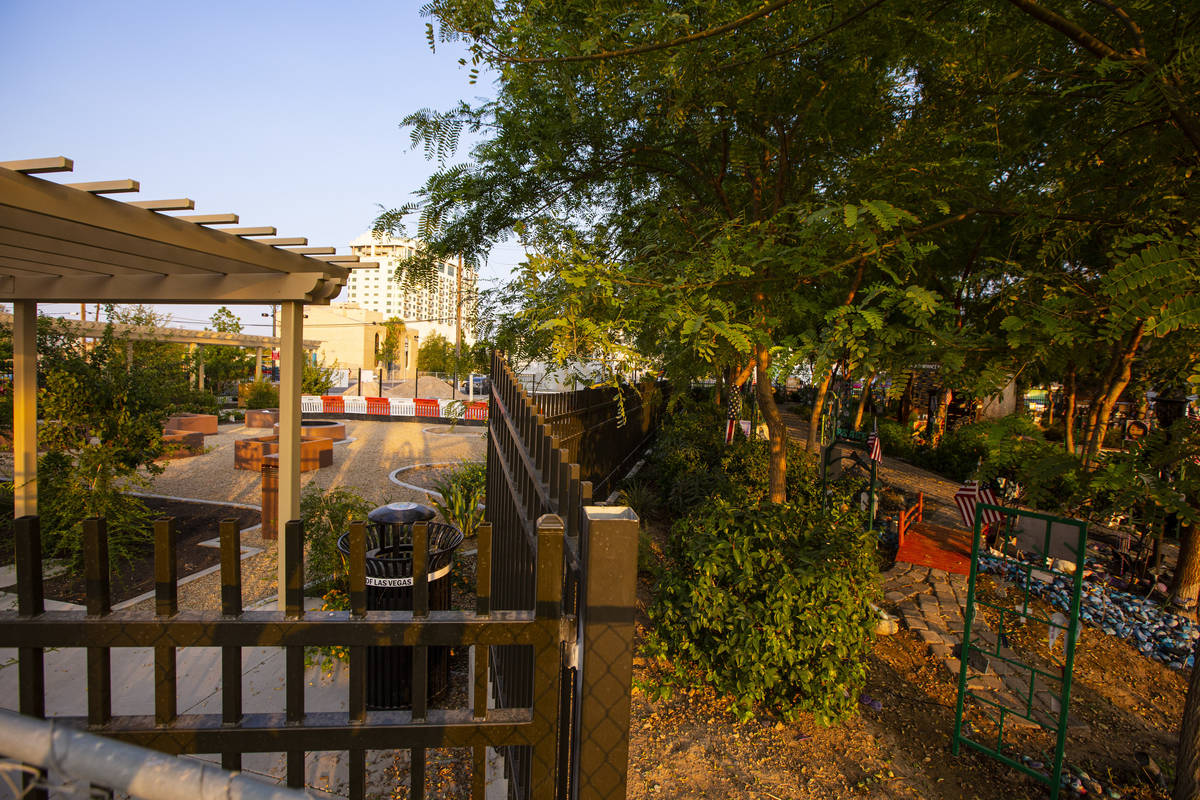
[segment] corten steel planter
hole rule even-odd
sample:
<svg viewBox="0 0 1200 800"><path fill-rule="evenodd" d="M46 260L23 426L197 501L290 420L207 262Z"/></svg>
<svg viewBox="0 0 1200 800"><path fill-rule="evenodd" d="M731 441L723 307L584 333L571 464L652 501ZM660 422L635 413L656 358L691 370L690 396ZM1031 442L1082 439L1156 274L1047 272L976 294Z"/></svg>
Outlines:
<svg viewBox="0 0 1200 800"><path fill-rule="evenodd" d="M278 463L279 439L277 435L250 438L236 441L234 451L234 468L255 471L260 471L264 462ZM302 472L323 468L333 464L332 440L302 436L300 450L300 467Z"/></svg>
<svg viewBox="0 0 1200 800"><path fill-rule="evenodd" d="M306 420L301 422L301 436L311 438L324 438L333 441L338 441L346 438L346 431L344 423L332 420ZM274 434L279 434L279 426L277 422L273 425Z"/></svg>
<svg viewBox="0 0 1200 800"><path fill-rule="evenodd" d="M168 429L163 431L162 441L166 448L166 452L157 460L170 460L191 457L202 453L204 449L204 434L196 431L184 431Z"/></svg>
<svg viewBox="0 0 1200 800"><path fill-rule="evenodd" d="M413 523L430 520L436 514L432 508L415 503L392 503L375 509L369 514L366 535L366 602L368 610L413 610ZM412 700L413 648L400 646L367 647L366 662L366 704L368 708L381 709L411 708ZM450 609L450 575L455 550L463 540L463 533L451 525L427 522L428 594L430 611ZM429 646L427 650L427 700L435 700L449 687L449 646ZM338 538L338 549L349 557L349 532Z"/></svg>
<svg viewBox="0 0 1200 800"><path fill-rule="evenodd" d="M245 426L249 428L261 428L272 429L276 427L279 420L279 409L258 409L256 410L247 410L245 417Z"/></svg>
<svg viewBox="0 0 1200 800"><path fill-rule="evenodd" d="M198 432L204 435L214 435L218 433L218 419L217 415L199 414L180 414L169 417L164 423L164 430Z"/></svg>

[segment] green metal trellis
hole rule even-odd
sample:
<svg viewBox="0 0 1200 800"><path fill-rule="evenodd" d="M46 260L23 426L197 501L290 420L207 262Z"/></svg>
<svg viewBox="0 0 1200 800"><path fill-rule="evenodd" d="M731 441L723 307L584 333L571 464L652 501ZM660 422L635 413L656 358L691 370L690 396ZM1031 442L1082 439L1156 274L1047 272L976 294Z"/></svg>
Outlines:
<svg viewBox="0 0 1200 800"><path fill-rule="evenodd" d="M854 445L865 449L868 435L866 432L852 430L847 426L842 428L840 417L840 399L836 393L827 399L821 419L820 437L821 451L821 492L823 509L828 507L828 494L827 490L829 466L836 453L835 447L839 444ZM869 479L867 504L868 522L868 532L874 529L878 480L877 475L877 462L868 458L867 464L855 454L855 459L869 469Z"/></svg>
<svg viewBox="0 0 1200 800"><path fill-rule="evenodd" d="M1078 631L1087 536L1086 522L980 503L975 508L972 551L952 750L957 756L963 743L1032 777L1048 786L1051 800L1058 797L1064 757L1075 652ZM1061 674L1043 669L1014 656L1004 645L1006 625L1038 623L1058 629L1065 640L1064 658ZM1001 516L996 539L997 550L990 554L1000 565L1006 578L1015 576L1021 595L1016 605L981 600L976 594L982 555L986 555L984 513L993 512ZM1049 776L1013 756L1004 739L1006 724L1012 716L1042 726L1055 736L1055 748ZM1004 703L1002 696L967 686L974 652L1028 675L1027 691L1022 691L1015 706ZM1035 581L1051 582L1062 577L1070 587L1069 615L1066 623L1056 622L1030 610L1030 594ZM968 699L972 700L972 709L990 717L997 727L993 743L971 737L979 731L964 722ZM981 606L999 613L999 628L992 643L982 636L975 612ZM1059 705L1049 713L1035 708L1036 701L1047 694L1044 688L1039 692L1039 683L1059 686L1059 694L1048 693ZM1076 567L1072 572L1058 567L1061 560L1074 562Z"/></svg>

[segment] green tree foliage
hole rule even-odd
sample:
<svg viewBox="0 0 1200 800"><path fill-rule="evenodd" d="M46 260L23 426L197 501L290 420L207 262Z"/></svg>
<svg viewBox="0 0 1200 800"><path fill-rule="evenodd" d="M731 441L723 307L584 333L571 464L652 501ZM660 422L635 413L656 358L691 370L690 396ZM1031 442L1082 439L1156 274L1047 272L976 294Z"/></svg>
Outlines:
<svg viewBox="0 0 1200 800"><path fill-rule="evenodd" d="M206 381L210 381L217 392L233 383L249 378L253 374L254 364L254 356L246 350L240 347L204 345L196 349L204 364ZM238 334L242 332L242 325L239 318L223 305L210 318L211 329L221 333Z"/></svg>
<svg viewBox="0 0 1200 800"><path fill-rule="evenodd" d="M333 388L335 381L335 372L338 368L336 360L333 365L327 365L323 356L316 360L308 358L303 359L301 386L302 393L308 395L325 395Z"/></svg>
<svg viewBox="0 0 1200 800"><path fill-rule="evenodd" d="M418 370L428 372L435 372L447 374L454 371L454 346L441 334L434 333L420 343L418 354Z"/></svg>
<svg viewBox="0 0 1200 800"><path fill-rule="evenodd" d="M385 336L379 347L377 358L388 366L389 371L402 352L404 334L406 329L404 321L397 317L391 317L384 324L386 331Z"/></svg>
<svg viewBox="0 0 1200 800"><path fill-rule="evenodd" d="M161 424L176 406L181 388L186 389L180 363L172 358L172 351L145 350L148 356L166 357L144 362L128 362L126 342L114 336L111 328L80 357L65 360L46 376L46 386L38 393L42 422L39 428L39 446L48 451L40 460L39 486L41 525L48 552L79 562L82 557L79 522L87 516L104 516L108 521L110 547L117 561L132 555L149 538L149 513L140 501L126 493L129 486L147 485L150 477L162 470L154 461L162 452Z"/></svg>

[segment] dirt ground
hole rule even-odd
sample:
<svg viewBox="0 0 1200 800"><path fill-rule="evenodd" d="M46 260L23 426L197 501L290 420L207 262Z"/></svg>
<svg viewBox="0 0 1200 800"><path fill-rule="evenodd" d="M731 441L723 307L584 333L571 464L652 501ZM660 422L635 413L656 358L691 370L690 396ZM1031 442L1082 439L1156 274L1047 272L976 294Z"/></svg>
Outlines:
<svg viewBox="0 0 1200 800"><path fill-rule="evenodd" d="M955 757L948 744L954 723L957 680L929 655L925 644L913 633L902 629L897 635L878 638L869 665L866 694L883 704L879 713L860 705L861 714L839 726L821 727L808 719L787 723L765 718L741 724L729 710L730 702L706 688L674 693L666 700L651 700L645 691L634 690L630 745L629 798L674 798L718 797L739 800L810 798L928 798L932 799L1046 797L1046 790L1037 782L988 758L965 750ZM1086 628L1077 653L1072 714L1090 725L1088 731L1068 735L1067 760L1127 798L1168 797L1140 777L1133 753L1146 750L1166 770L1173 762L1178 722L1183 708L1187 676L1144 657L1123 642ZM1052 744L1046 734L1033 732L1014 737L1015 753L1046 761ZM1015 634L1010 644L1023 655L1040 649L1045 660L1050 658L1044 642L1025 641ZM654 684L657 667L640 658L635 661L635 681Z"/></svg>
<svg viewBox="0 0 1200 800"><path fill-rule="evenodd" d="M730 710L731 702L706 687L674 692L668 699L654 699L643 687L655 687L662 666L636 658L630 743L629 797L662 800L711 797L732 800L798 800L802 798L926 798L936 800L1049 797L1045 786L1015 770L966 748L955 757L949 743L954 726L958 679L928 653L928 648L915 633L902 628L896 635L877 638L870 661L864 694L882 703L880 712L860 704L859 715L838 726L822 727L807 717L791 724L764 717L741 724ZM1066 745L1066 763L1100 781L1105 795L1144 799L1169 797L1168 790L1156 787L1140 774L1135 752L1147 752L1170 778L1189 675L1147 658L1126 642L1085 626L1076 653L1071 715L1087 725L1070 730ZM927 503L954 525L952 497L956 484L896 460L886 459L881 478L895 490L926 492ZM1012 631L1008 643L1020 656L1044 667L1058 663L1041 632L1031 629ZM1030 730L1008 735L1013 755L1049 763L1054 744L1044 731ZM638 598L644 612L653 590L649 578L643 574ZM985 575L979 591L993 592L993 579ZM1059 797L1078 796L1065 790ZM639 639L647 632L639 624Z"/></svg>

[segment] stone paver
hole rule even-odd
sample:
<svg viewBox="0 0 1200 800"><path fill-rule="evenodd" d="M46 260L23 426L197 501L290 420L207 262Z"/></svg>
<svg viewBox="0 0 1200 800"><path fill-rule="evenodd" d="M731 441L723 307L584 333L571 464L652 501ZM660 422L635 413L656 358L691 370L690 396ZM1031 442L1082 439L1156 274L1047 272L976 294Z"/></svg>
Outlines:
<svg viewBox="0 0 1200 800"><path fill-rule="evenodd" d="M960 677L961 665L958 655L961 649L967 596L967 578L937 569L899 563L883 573L885 602L894 608L905 626L920 638L930 653L954 679ZM1033 701L1030 708L1031 674L1029 670L1009 662L1021 660L980 617L974 623L972 641L996 654L992 655L973 649L968 667L968 686L976 695L1009 708L1023 711L1029 707L1028 716L1044 725L1054 727L1059 707L1057 697L1043 678L1033 675ZM1036 722L1008 714L1005 726L1032 727ZM1082 724L1070 717L1067 724L1077 727Z"/></svg>

